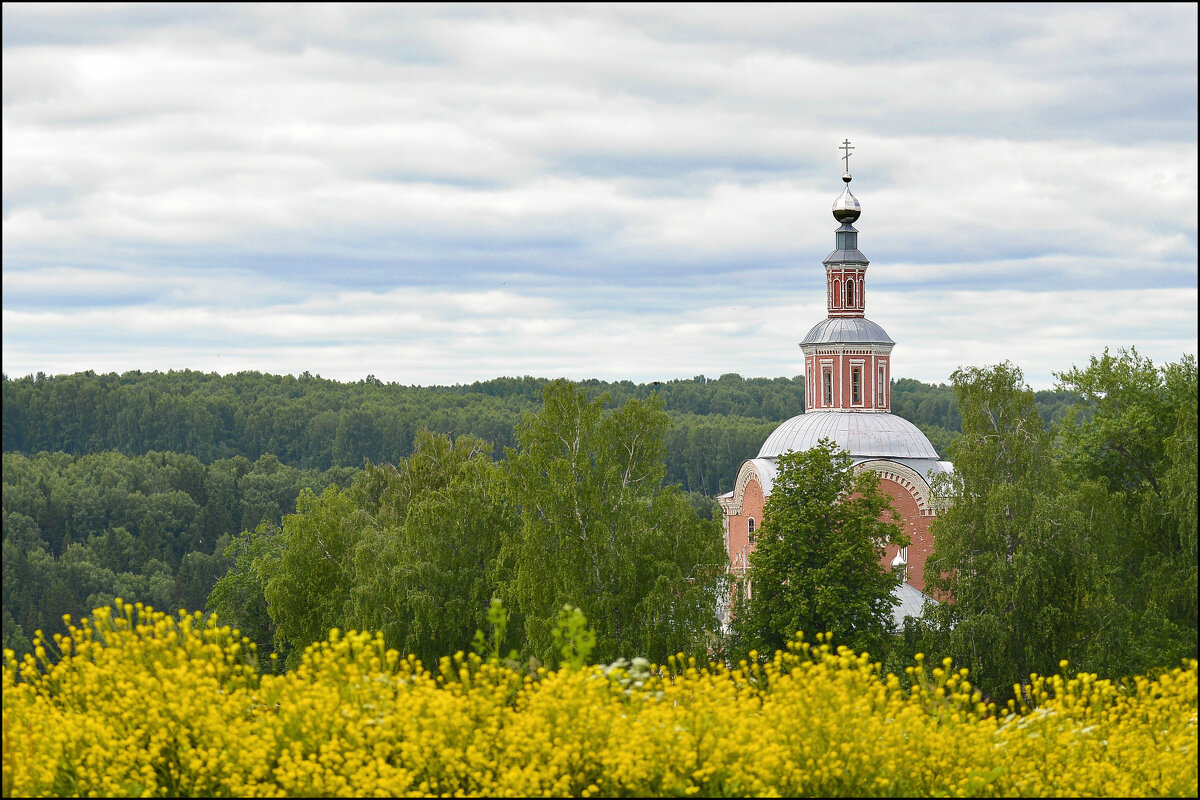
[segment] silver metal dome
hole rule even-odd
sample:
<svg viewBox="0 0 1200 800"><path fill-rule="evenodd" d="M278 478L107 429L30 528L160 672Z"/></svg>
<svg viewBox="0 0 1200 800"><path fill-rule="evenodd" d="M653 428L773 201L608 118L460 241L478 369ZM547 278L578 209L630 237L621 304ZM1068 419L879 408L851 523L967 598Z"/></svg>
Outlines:
<svg viewBox="0 0 1200 800"><path fill-rule="evenodd" d="M894 458L937 459L938 455L926 436L912 423L891 413L877 413L857 411L812 411L794 417L784 422L767 438L758 454L758 458L773 458L787 452L802 451L815 447L821 438L829 439L852 456L866 456Z"/></svg>
<svg viewBox="0 0 1200 800"><path fill-rule="evenodd" d="M847 180L847 184L843 192L834 202L832 212L835 219L840 223L852 223L858 219L861 214L861 205L851 192Z"/></svg>
<svg viewBox="0 0 1200 800"><path fill-rule="evenodd" d="M811 328L800 343L802 345L828 343L868 343L894 345L895 343L880 325L863 317L835 317L823 320Z"/></svg>

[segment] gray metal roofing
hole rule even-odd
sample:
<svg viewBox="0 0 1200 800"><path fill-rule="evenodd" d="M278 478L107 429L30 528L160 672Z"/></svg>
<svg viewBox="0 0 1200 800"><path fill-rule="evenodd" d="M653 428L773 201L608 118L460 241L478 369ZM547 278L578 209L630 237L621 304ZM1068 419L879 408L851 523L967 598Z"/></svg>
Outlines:
<svg viewBox="0 0 1200 800"><path fill-rule="evenodd" d="M773 489L773 485L774 479L777 474L776 462L774 458L755 458L748 461L755 466L758 475L761 488L763 492L764 498L769 497Z"/></svg>
<svg viewBox="0 0 1200 800"><path fill-rule="evenodd" d="M933 475L942 472L952 472L953 468L951 462L925 458L919 459L899 457L891 457L887 460L907 466L923 476L927 482L931 482ZM764 497L768 497L772 494L774 480L778 472L775 455L768 457L757 457L748 461L756 468ZM867 461L876 460L879 456L861 456L852 458L853 463L857 464ZM735 493L731 491L717 497L730 497Z"/></svg>
<svg viewBox="0 0 1200 800"><path fill-rule="evenodd" d="M849 263L867 265L870 263L862 252L857 249L840 249L831 252L823 262L824 264L839 263Z"/></svg>
<svg viewBox="0 0 1200 800"><path fill-rule="evenodd" d="M830 317L814 325L800 343L801 345L827 343L862 343L895 344L883 328L876 323L863 317Z"/></svg>
<svg viewBox="0 0 1200 800"><path fill-rule="evenodd" d="M905 617L919 618L923 616L925 605L938 605L938 601L907 583L902 583L893 592L893 596L899 600L899 604L893 608L893 623L896 630L903 630Z"/></svg>
<svg viewBox="0 0 1200 800"><path fill-rule="evenodd" d="M847 411L810 411L783 422L765 441L758 454L758 458L772 458L787 452L808 450L817 445L820 439L827 438L854 457L865 456L938 460L938 455L925 435L909 421L890 413Z"/></svg>

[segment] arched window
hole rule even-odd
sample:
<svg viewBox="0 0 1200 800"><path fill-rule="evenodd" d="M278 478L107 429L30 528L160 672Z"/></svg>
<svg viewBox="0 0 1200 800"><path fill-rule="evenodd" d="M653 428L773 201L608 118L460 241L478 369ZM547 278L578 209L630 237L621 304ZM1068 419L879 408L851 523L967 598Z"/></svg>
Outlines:
<svg viewBox="0 0 1200 800"><path fill-rule="evenodd" d="M756 542L755 525L755 521L753 517L748 519L748 541L752 544Z"/></svg>
<svg viewBox="0 0 1200 800"><path fill-rule="evenodd" d="M862 405L862 367L854 366L851 371L851 402L855 405Z"/></svg>
<svg viewBox="0 0 1200 800"><path fill-rule="evenodd" d="M823 406L833 406L833 400L832 367L825 367L823 370Z"/></svg>
<svg viewBox="0 0 1200 800"><path fill-rule="evenodd" d="M846 307L854 307L854 282L852 278L846 282Z"/></svg>

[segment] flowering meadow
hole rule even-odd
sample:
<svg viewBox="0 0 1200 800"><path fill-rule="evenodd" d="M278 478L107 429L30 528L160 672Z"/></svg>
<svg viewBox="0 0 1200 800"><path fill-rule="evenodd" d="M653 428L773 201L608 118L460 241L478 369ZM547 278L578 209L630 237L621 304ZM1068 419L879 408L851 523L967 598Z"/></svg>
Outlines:
<svg viewBox="0 0 1200 800"><path fill-rule="evenodd" d="M769 660L729 668L675 658L660 666L643 662L521 671L474 654L445 657L434 670L385 647L380 635L334 632L307 650L299 667L284 674L259 674L251 642L202 614L175 616L118 602L117 609L103 608L20 660L6 650L3 680L3 794L72 796L551 795L557 796L730 795L918 796L1065 795L1156 796L1197 794L1197 665L1194 660L1159 676L1114 683L1088 674L1033 676L1016 701L998 707L983 702L962 670L914 665L910 690L865 656L799 640Z"/></svg>

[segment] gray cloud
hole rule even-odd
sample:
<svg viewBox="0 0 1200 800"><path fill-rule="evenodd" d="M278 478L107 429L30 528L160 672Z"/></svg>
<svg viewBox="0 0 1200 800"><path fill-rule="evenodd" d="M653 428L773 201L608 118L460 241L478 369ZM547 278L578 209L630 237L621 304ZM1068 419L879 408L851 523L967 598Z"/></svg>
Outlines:
<svg viewBox="0 0 1200 800"><path fill-rule="evenodd" d="M836 144L848 135L859 148L851 161L875 298L910 294L912 306L937 319L906 332L958 341L979 323L944 306L1009 308L977 354L987 362L1022 353L1037 364L1051 322L1024 317L999 299L1022 296L1023 308L1086 304L1053 325L1055 338L1081 348L1103 342L1196 351L1196 12L1188 6L837 6L474 7L470 6L4 6L4 358L6 371L149 367L138 358L176 366L205 363L212 343L246 368L303 371L306 353L357 373L383 375L387 336L421 338L427 355L404 368L429 380L473 379L525 371L616 377L661 376L661 370L790 374L796 370L791 340L755 335L767 322L730 321L713 309L752 308L755 320L786 298L812 322L823 315L821 259L832 246L830 204L840 189ZM942 379L953 366L928 342L901 342L923 357L907 374ZM354 298L362 325L305 304L327 297ZM1119 311L1128 295L1143 298L1144 327ZM493 315L489 303L505 308L507 292L525 304L509 317ZM269 330L245 327L244 317L273 321ZM641 358L670 352L658 368ZM172 338L169 321L193 332ZM385 326L388 313L413 325ZM451 298L486 298L480 307ZM396 298L420 298L417 311Z"/></svg>

